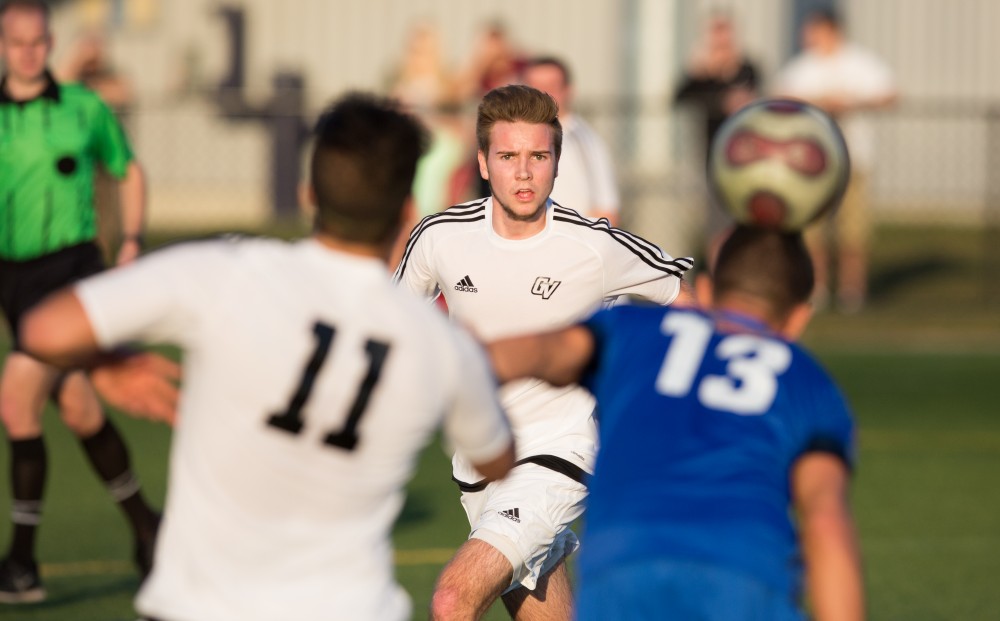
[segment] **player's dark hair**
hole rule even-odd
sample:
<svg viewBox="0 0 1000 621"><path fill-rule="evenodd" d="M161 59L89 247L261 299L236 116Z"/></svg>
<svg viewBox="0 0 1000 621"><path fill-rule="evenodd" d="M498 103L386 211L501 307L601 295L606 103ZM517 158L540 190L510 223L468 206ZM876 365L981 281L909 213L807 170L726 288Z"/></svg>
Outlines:
<svg viewBox="0 0 1000 621"><path fill-rule="evenodd" d="M425 130L415 118L403 112L398 102L353 92L337 101L322 114L316 126L311 165L311 182L317 204L316 224L318 229L343 240L366 243L382 243L396 233L404 203L410 194L418 160L424 152L428 140Z"/></svg>
<svg viewBox="0 0 1000 621"><path fill-rule="evenodd" d="M563 82L565 86L572 86L573 76L567 64L562 60L554 56L539 56L529 60L522 71L522 74L532 68L542 66L551 66L557 68L561 73L563 77Z"/></svg>
<svg viewBox="0 0 1000 621"><path fill-rule="evenodd" d="M814 288L814 274L812 262L801 233L780 231L740 225L735 228L720 249L715 268L713 291L715 299L719 300L729 295L747 295L765 301L772 311L772 319L783 321L794 307L808 300Z"/></svg>
<svg viewBox="0 0 1000 621"><path fill-rule="evenodd" d="M837 11L830 7L816 8L808 14L805 20L806 23L815 23L822 24L839 31L843 29L843 22L841 17Z"/></svg>
<svg viewBox="0 0 1000 621"><path fill-rule="evenodd" d="M50 15L50 9L48 3L42 0L6 0L0 3L0 20L9 11L15 9L31 11L38 11L42 13L44 17L48 20ZM0 27L0 37L2 37L2 27Z"/></svg>
<svg viewBox="0 0 1000 621"><path fill-rule="evenodd" d="M478 107L476 134L479 148L484 154L489 152L491 130L496 122L520 122L549 125L553 130L554 154L557 160L561 154L562 140L562 127L558 119L558 106L550 95L525 85L514 84L495 88L487 93Z"/></svg>

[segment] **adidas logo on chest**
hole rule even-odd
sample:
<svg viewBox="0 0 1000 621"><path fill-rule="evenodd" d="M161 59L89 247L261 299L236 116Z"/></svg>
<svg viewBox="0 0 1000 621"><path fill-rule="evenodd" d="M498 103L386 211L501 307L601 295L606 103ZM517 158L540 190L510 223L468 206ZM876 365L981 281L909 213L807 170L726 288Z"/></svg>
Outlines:
<svg viewBox="0 0 1000 621"><path fill-rule="evenodd" d="M473 283L468 275L466 275L454 286L454 290L463 292L472 293L477 293L478 290Z"/></svg>

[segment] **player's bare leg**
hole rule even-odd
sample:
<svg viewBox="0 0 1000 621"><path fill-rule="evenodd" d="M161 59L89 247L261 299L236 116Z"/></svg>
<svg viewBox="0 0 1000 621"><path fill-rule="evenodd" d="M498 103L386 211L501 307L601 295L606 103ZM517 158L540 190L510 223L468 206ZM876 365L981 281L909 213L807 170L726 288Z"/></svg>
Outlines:
<svg viewBox="0 0 1000 621"><path fill-rule="evenodd" d="M50 391L58 375L55 369L32 358L21 352L13 351L8 354L0 380L0 417L11 441L39 437L42 432L42 413Z"/></svg>
<svg viewBox="0 0 1000 621"><path fill-rule="evenodd" d="M513 619L517 621L568 621L572 616L572 592L564 558L551 570L539 579L535 589L531 591L522 587L502 596L504 604Z"/></svg>
<svg viewBox="0 0 1000 621"><path fill-rule="evenodd" d="M463 544L442 571L435 588L431 605L431 619L435 621L472 620L481 618L500 595L510 584L513 574L513 569L508 559L494 547L478 539L470 539Z"/></svg>
<svg viewBox="0 0 1000 621"><path fill-rule="evenodd" d="M57 390L58 404L63 420L79 439L92 466L128 520L133 532L135 544L134 559L141 575L145 576L151 570L156 533L159 525L160 517L146 502L142 495L138 481L131 469L129 456L124 441L112 423L105 417L102 406L89 380L83 372L77 371L67 374Z"/></svg>
<svg viewBox="0 0 1000 621"><path fill-rule="evenodd" d="M8 354L0 380L0 415L10 443L10 471L12 502L12 537L7 553L0 564L0 603L29 603L44 600L45 592L39 578L35 555L36 532L41 520L41 508L47 470L47 456L43 439L41 419L45 402L57 376L55 370L17 351Z"/></svg>
<svg viewBox="0 0 1000 621"><path fill-rule="evenodd" d="M74 434L79 439L90 437L98 431L104 422L104 415L100 402L82 372L67 373L56 389L55 397L62 421Z"/></svg>

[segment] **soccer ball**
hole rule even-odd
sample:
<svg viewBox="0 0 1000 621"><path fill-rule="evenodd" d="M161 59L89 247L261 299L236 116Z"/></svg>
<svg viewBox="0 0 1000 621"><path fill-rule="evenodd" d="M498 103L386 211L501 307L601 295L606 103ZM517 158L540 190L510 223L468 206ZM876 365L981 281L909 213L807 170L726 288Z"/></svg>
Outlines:
<svg viewBox="0 0 1000 621"><path fill-rule="evenodd" d="M738 223L788 231L800 230L835 208L844 194L850 174L849 157L844 139L836 123L820 109L804 102L784 99L763 99L747 105L728 118L720 128L712 142L708 167L709 185L716 199Z"/></svg>

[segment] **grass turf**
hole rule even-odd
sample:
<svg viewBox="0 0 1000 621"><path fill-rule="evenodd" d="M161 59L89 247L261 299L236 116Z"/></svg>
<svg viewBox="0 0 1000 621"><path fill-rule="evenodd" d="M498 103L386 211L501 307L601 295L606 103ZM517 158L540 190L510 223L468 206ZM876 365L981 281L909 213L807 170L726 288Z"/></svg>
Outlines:
<svg viewBox="0 0 1000 621"><path fill-rule="evenodd" d="M1000 263L983 260L985 234L953 230L891 231L881 233L872 276L872 305L857 317L825 313L812 324L805 340L840 381L858 416L860 453L853 494L864 558L870 618L880 620L995 619L1000 606L1000 591L994 586L1000 571L1000 495L995 490L1000 474L1000 417L996 416L1000 373L1000 327L997 290L983 279L1000 268ZM131 547L125 523L89 469L76 443L50 411L46 416L46 434L51 460L45 521L38 544L50 600L42 604L18 608L0 606L0 621L134 621L132 598L138 582L130 562ZM448 460L436 444L425 451L395 532L398 579L412 595L416 619L424 618L435 577L451 551L464 540L467 528L450 475ZM164 492L169 431L161 426L116 416L149 497L160 503ZM0 441L0 546L9 539L8 446ZM486 618L506 619L501 606L496 606Z"/></svg>
<svg viewBox="0 0 1000 621"><path fill-rule="evenodd" d="M860 419L860 457L854 490L854 503L863 549L871 617L875 619L989 619L1000 607L1000 594L995 587L995 576L1000 575L1000 495L995 492L1000 472L1000 417L995 416L996 378L1000 376L1000 354L856 354L837 352L820 356L842 384ZM45 526L40 535L40 553L51 598L43 604L19 608L0 607L0 619L39 621L135 619L131 599L138 582L130 565L130 544L124 522L90 472L76 443L50 412L45 423L52 461ZM433 581L450 551L464 540L466 525L449 477L449 462L436 444L425 452L395 533L398 578L414 597L415 618L424 618ZM115 416L127 438L147 493L158 502L162 500L169 433L164 427ZM0 521L0 541L6 542L10 529L5 520ZM0 496L0 515L7 515L9 500ZM498 608L488 618L506 618ZM1 460L6 473L6 445Z"/></svg>

